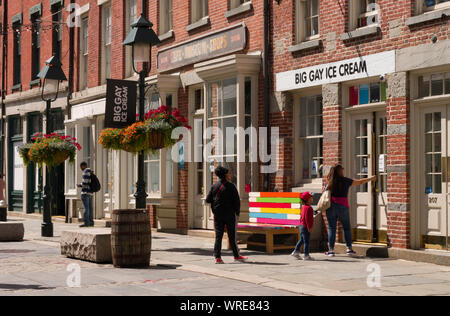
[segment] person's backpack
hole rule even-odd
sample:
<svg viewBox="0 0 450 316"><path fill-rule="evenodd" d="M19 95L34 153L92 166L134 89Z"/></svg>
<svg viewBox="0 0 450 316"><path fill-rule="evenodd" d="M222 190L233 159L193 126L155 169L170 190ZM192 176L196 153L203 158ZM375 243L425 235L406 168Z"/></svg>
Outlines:
<svg viewBox="0 0 450 316"><path fill-rule="evenodd" d="M95 193L99 192L101 189L101 185L99 180L97 176L92 172L91 173L91 178L90 187L92 192Z"/></svg>

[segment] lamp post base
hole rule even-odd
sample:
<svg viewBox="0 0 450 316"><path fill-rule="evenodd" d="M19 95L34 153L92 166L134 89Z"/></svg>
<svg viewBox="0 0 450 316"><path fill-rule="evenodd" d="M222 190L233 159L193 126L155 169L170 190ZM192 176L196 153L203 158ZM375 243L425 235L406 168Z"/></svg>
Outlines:
<svg viewBox="0 0 450 316"><path fill-rule="evenodd" d="M41 236L44 237L53 237L53 224L51 223L42 223L41 228Z"/></svg>

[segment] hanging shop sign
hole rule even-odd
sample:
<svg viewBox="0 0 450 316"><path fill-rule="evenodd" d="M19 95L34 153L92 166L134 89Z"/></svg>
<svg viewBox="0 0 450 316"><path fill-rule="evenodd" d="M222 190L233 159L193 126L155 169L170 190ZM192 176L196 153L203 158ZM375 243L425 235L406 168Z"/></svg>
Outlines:
<svg viewBox="0 0 450 316"><path fill-rule="evenodd" d="M159 51L157 57L157 69L161 72L181 67L209 59L221 56L242 50L246 47L246 28L244 24L238 24L238 25L210 34L201 37L193 40L188 41L166 49Z"/></svg>
<svg viewBox="0 0 450 316"><path fill-rule="evenodd" d="M118 80L108 79L107 82L106 109L105 107L105 128L124 128L136 122L136 112L137 90L137 83L133 81Z"/></svg>
<svg viewBox="0 0 450 316"><path fill-rule="evenodd" d="M316 86L326 84L366 78L377 76L383 76L387 74L395 72L395 51L386 52L344 60L332 63L318 65L306 68L276 74L276 81L277 91L286 91Z"/></svg>

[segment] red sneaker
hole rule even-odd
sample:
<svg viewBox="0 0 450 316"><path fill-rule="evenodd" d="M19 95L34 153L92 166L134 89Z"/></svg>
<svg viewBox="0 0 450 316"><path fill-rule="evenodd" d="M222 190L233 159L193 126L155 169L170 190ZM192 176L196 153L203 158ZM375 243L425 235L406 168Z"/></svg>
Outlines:
<svg viewBox="0 0 450 316"><path fill-rule="evenodd" d="M249 258L244 256L238 256L240 257L235 257L234 260L239 262L243 262L247 260Z"/></svg>
<svg viewBox="0 0 450 316"><path fill-rule="evenodd" d="M216 258L215 260L215 264L224 264L224 261L220 258Z"/></svg>

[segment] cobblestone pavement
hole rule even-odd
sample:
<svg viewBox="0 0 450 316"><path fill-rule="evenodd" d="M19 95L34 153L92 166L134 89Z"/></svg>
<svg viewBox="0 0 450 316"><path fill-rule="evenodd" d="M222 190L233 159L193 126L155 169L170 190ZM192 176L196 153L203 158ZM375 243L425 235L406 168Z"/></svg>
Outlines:
<svg viewBox="0 0 450 316"><path fill-rule="evenodd" d="M212 239L171 234L155 233L153 239L152 264L151 268L142 270L124 269L115 269L110 265L101 265L69 259L61 256L59 246L59 236L64 229L73 229L74 225L55 223L55 238L40 238L40 222L36 220L10 219L24 221L26 233L24 243L0 243L0 295L191 295L198 296L225 295L251 295L256 296L279 295L450 295L450 267L398 260L339 257L326 258L321 254L312 254L316 261L308 262L300 261L285 254L269 255L259 252L243 250L243 254L250 258L248 263L231 263L232 257L228 251L224 252L225 265L215 266L212 259ZM77 263L81 269L81 287L68 287L67 280L72 273L66 270L71 263Z"/></svg>

